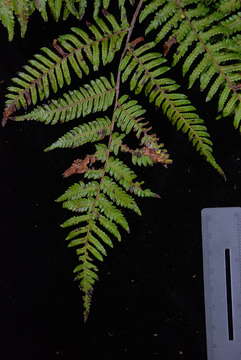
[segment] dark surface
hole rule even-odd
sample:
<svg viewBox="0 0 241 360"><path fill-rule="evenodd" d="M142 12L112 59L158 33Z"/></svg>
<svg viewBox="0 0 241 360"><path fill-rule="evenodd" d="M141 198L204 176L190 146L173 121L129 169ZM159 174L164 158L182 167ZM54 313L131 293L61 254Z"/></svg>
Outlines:
<svg viewBox="0 0 241 360"><path fill-rule="evenodd" d="M43 153L43 149L70 127L46 127L40 124L10 122L1 132L0 143L1 203L0 304L2 352L1 358L10 360L19 358L39 360L58 359L85 359L87 352L91 356L97 353L100 359L139 358L142 354L147 359L185 359L206 360L202 268L201 229L201 209L205 207L228 206L240 206L240 184L241 168L240 137L232 126L232 119L217 121L212 119L212 106L202 102L202 116L209 120L208 125L215 143L215 155L227 176L227 183L194 151L184 135L179 133L157 112L149 113L159 130L159 134L175 162L167 169L160 166L140 171L148 186L161 195L161 199L138 200L144 216L140 217L130 214L129 219L131 232L129 236L123 234L123 242L110 252L100 274L101 279L96 288L92 310L88 323L84 327L81 317L80 293L73 279L72 270L76 262L74 251L67 248L64 238L65 233L58 226L69 215L54 201L74 179L64 180L61 175L76 156L69 150ZM38 48L47 43L48 36L53 39L60 30L60 24L56 29L37 23L38 18L32 25L25 41L17 39L13 44L7 44L4 32L2 42L2 53L0 62L2 87L7 86L10 78ZM193 101L201 102L193 96Z"/></svg>

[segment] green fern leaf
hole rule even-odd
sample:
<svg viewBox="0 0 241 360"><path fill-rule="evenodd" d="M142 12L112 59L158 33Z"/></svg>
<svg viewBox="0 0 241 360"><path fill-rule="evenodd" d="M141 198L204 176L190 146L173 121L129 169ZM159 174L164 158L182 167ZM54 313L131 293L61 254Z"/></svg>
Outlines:
<svg viewBox="0 0 241 360"><path fill-rule="evenodd" d="M103 118L99 118L94 121L79 126L74 128L56 141L52 145L45 149L45 151L49 151L58 148L75 148L90 142L95 142L102 139L106 136L110 134L111 122L108 117Z"/></svg>
<svg viewBox="0 0 241 360"><path fill-rule="evenodd" d="M56 22L57 21L58 21L60 17L61 12L63 3L63 0L48 0L48 4L52 14Z"/></svg>
<svg viewBox="0 0 241 360"><path fill-rule="evenodd" d="M93 204L94 199L93 198L90 198L86 199L76 199L68 200L63 203L63 207L72 211L79 212L85 212L90 209Z"/></svg>
<svg viewBox="0 0 241 360"><path fill-rule="evenodd" d="M122 161L111 156L108 161L108 166L106 170L112 176L126 189L128 189L136 178L137 177L133 170L132 170L125 164Z"/></svg>
<svg viewBox="0 0 241 360"><path fill-rule="evenodd" d="M161 28L161 30L156 34L155 43L160 43L167 37L174 39L177 47L173 59L174 66L185 57L183 65L183 74L189 74L189 87L191 88L196 81L200 79L200 85L202 90L206 90L209 86L207 101L208 101L218 94L219 98L219 109L223 117L234 115L234 124L235 128L240 128L241 121L240 114L238 110L241 99L241 95L237 87L241 80L240 67L241 69L241 57L234 42L229 40L232 36L241 31L240 16L232 12L241 9L240 2L232 1L229 8L229 2L225 1L216 6L216 10L212 11L206 4L194 1L181 2L170 2L165 0L163 1L154 1L147 5L140 16L140 21L145 20L146 16L151 14L155 17L147 28L146 32L152 31ZM228 93L228 97L223 95Z"/></svg>
<svg viewBox="0 0 241 360"><path fill-rule="evenodd" d="M40 13L42 17L46 22L48 20L48 16L46 8L47 0L37 0L39 1L35 1L35 5L37 9Z"/></svg>
<svg viewBox="0 0 241 360"><path fill-rule="evenodd" d="M161 77L163 74L168 71L168 67L162 66L166 61L161 54L146 52L147 46L143 44L137 51L129 46L128 53L128 61L124 58L122 65L123 73L122 80L125 81L130 78L130 86L131 90L138 94L143 90L148 97L150 102L154 102L157 107L162 107L163 112L176 127L184 133L187 133L190 141L196 148L217 171L224 176L222 169L216 162L212 154L212 143L207 129L202 119L196 114L196 110L185 95L175 91L180 87L173 80ZM135 164L147 166L152 164L151 158L139 153L134 155L132 159ZM227 111L231 110L228 107Z"/></svg>
<svg viewBox="0 0 241 360"><path fill-rule="evenodd" d="M115 237L116 237L118 241L121 241L121 235L119 231L117 226L110 220L106 217L102 215L99 215L98 218L98 222Z"/></svg>
<svg viewBox="0 0 241 360"><path fill-rule="evenodd" d="M13 38L14 34L14 12L13 4L11 1L7 0L3 0L3 1L0 7L0 20L5 27L6 27L8 31L8 36L10 42Z"/></svg>
<svg viewBox="0 0 241 360"><path fill-rule="evenodd" d="M24 36L27 30L28 20L29 20L29 16L31 13L31 6L32 1L28 0L29 1L25 0L23 1L13 0L13 3L15 15L16 15L20 25L21 33L21 37L25 37Z"/></svg>
<svg viewBox="0 0 241 360"><path fill-rule="evenodd" d="M182 62L182 72L189 80L189 88L199 81L201 89L207 93L207 101L217 97L218 111L224 116L234 115L234 127L241 128L241 40L240 15L238 11L241 7L235 0L231 0L229 10L226 0L176 0L144 0L140 2L132 0L118 0L119 21L107 11L114 3L110 0L95 0L90 4L94 17L93 23L86 22L87 29L73 27L71 32L54 40L51 48L43 47L13 79L8 91L3 120L3 124L10 118L17 121L34 120L49 124L60 123L78 119L79 123L49 146L45 151L61 148L76 148L88 143L88 154L82 159L75 159L71 166L63 172L63 177L82 177L57 198L56 202L61 203L63 208L72 211L73 215L61 224L61 228L71 228L66 235L67 246L75 249L79 262L73 271L83 295L84 321L88 318L95 284L98 279L98 261L103 262L109 248L113 248L116 240L121 241L121 229L130 232L125 212L131 210L141 216L140 210L134 196L159 198L157 194L144 187L143 182L138 181L135 171L120 158L132 160L133 165L151 166L157 163L166 166L172 162L167 151L154 132L149 121L144 119L145 110L133 95L145 94L149 102L161 109L164 116L179 130L186 135L195 148L220 174L225 175L213 156L213 146L207 127L186 95L179 91L180 86L167 74L170 69L167 63L170 57L173 67ZM3 6L0 5L0 20L8 29L10 38L14 33L14 17L17 16L24 37L30 16L36 8L47 21L49 11L55 20L66 19L71 15L81 19L87 7L87 0L24 0L20 3L15 0L3 0ZM69 90L59 95L59 91L67 85L71 85L74 78L81 79L109 64L113 65L116 52L120 52L115 74L108 77L102 76L81 86L76 90ZM132 40L132 33L138 19L143 26L148 42L141 36ZM107 110L108 112L88 122L84 121L85 116ZM136 4L129 26L128 20L130 5ZM126 90L124 83L128 83L132 96L122 94L122 90ZM134 138L135 149L129 147L129 140ZM51 95L58 93L58 97L46 101ZM23 108L25 114L12 115ZM122 48L124 37L127 41ZM170 51L173 45L176 51Z"/></svg>
<svg viewBox="0 0 241 360"><path fill-rule="evenodd" d="M103 262L104 260L104 259L100 251L99 251L93 246L89 245L88 248L89 251L94 257L95 258L100 261ZM83 277L86 277L86 274L83 274ZM92 243L93 241L93 236L92 238ZM88 275L87 278L86 280L88 280Z"/></svg>
<svg viewBox="0 0 241 360"><path fill-rule="evenodd" d="M54 93L65 84L71 84L70 66L81 79L83 75L83 70L87 75L89 72L89 66L87 60L92 64L94 70L98 70L102 58L104 65L112 61L116 52L120 49L122 42L128 30L127 24L122 28L112 15L108 14L105 19L100 21L96 18L96 24L103 27L99 29L94 25L89 26L89 32L93 33L94 39L81 29L77 28L72 28L73 34L65 35L59 37L57 43L54 42L55 51L45 48L41 49L43 54L36 54L34 60L30 60L28 65L24 67L24 71L19 73L17 78L11 79L16 85L8 88L9 92L7 96L6 106L4 114L4 121L5 123L15 110L23 107L25 108L33 103L35 105L39 96L39 100L47 99L50 94L50 85ZM110 30L106 36L106 27ZM104 21L107 26L102 26Z"/></svg>
<svg viewBox="0 0 241 360"><path fill-rule="evenodd" d="M102 239L102 241L110 247L113 248L113 244L109 236L95 224L93 224L92 227L93 232L101 239Z"/></svg>
<svg viewBox="0 0 241 360"><path fill-rule="evenodd" d="M21 36L24 37L26 33L27 28L30 17L36 10L40 13L44 21L48 21L48 10L55 20L55 21L59 21L61 19L65 20L71 15L75 16L77 19L81 19L86 11L87 5L87 0L20 0L2 0L0 7L0 22L7 28L10 42L13 38L14 34L15 15L20 25L21 32ZM97 1L100 3L101 0Z"/></svg>
<svg viewBox="0 0 241 360"><path fill-rule="evenodd" d="M121 206L125 208L128 208L134 211L139 215L141 215L141 212L134 199L128 194L124 190L108 177L106 176L105 176L102 181L101 185L101 189L103 193L109 196L111 200L117 204L119 206Z"/></svg>
<svg viewBox="0 0 241 360"><path fill-rule="evenodd" d="M157 195L148 189L144 189L144 191L141 187L141 183L137 182L136 180L137 176L132 169L131 169L124 163L120 160L116 158L112 157L110 157L108 161L108 166L106 170L124 189L138 196L143 197L158 197ZM150 164L152 165L152 161Z"/></svg>
<svg viewBox="0 0 241 360"><path fill-rule="evenodd" d="M84 174L84 177L87 179L98 179L102 178L103 174L103 170L101 169L95 170L97 169L91 169L87 170Z"/></svg>
<svg viewBox="0 0 241 360"><path fill-rule="evenodd" d="M74 278L80 282L80 286L83 292L84 320L86 321L88 316L91 303L91 299L94 285L98 278L97 272L98 270L97 266L92 263L94 259L102 262L107 254L106 250L102 243L103 243L113 248L113 243L109 235L105 230L112 235L120 242L121 236L117 226L118 225L129 231L128 223L120 210L113 204L112 199L119 205L129 208L139 213L139 210L133 198L123 190L113 181L108 176L103 176L99 184L95 181L86 184L81 181L69 187L69 189L55 201L62 202L64 207L76 212L87 212L86 215L74 216L63 223L61 227L68 227L80 224L82 226L70 231L66 238L69 243L68 247L77 247L76 253L79 257L80 264L75 267L74 272L78 275ZM104 194L105 194L110 197L109 201Z"/></svg>
<svg viewBox="0 0 241 360"><path fill-rule="evenodd" d="M111 74L111 81L104 77L95 80L91 80L90 83L83 86L76 90L66 93L60 98L52 101L47 105L38 106L32 111L24 115L14 117L14 121L34 120L42 122L46 124L55 124L58 122L66 122L77 118L86 116L86 115L100 111L104 111L113 104L115 93L115 86L113 76Z"/></svg>
<svg viewBox="0 0 241 360"><path fill-rule="evenodd" d="M86 221L90 220L90 216L88 215L81 215L79 216L74 216L70 218L63 223L61 225L62 228L64 228L72 226L79 224L83 222L88 222Z"/></svg>
<svg viewBox="0 0 241 360"><path fill-rule="evenodd" d="M142 166L146 167L147 166L152 166L153 164L153 162L149 156L144 155L140 152L136 151L136 152L132 154L132 161L134 165Z"/></svg>
<svg viewBox="0 0 241 360"><path fill-rule="evenodd" d="M241 4L239 0L222 0L218 7L218 11L223 12L221 13L227 14L228 12L232 12L236 10L236 11L240 9L241 9Z"/></svg>
<svg viewBox="0 0 241 360"><path fill-rule="evenodd" d="M80 11L80 13L77 9L75 5L76 1L74 0L65 0L66 4L66 7L65 5L64 9L68 9L69 13L76 17L77 18L81 18L83 15L85 11L85 9L87 5L86 1L79 1Z"/></svg>
<svg viewBox="0 0 241 360"><path fill-rule="evenodd" d="M145 118L141 117L146 111L134 100L127 101L128 99L128 95L124 95L119 99L118 106L116 110L114 115L116 118L116 124L125 134L129 134L132 131L136 132L137 139L144 134L151 128L147 128L148 122L141 122Z"/></svg>
<svg viewBox="0 0 241 360"><path fill-rule="evenodd" d="M75 229L71 231L70 231L68 235L68 236L64 239L68 241L71 240L73 241L71 241L69 242L68 247L73 247L77 245L78 245L82 244L82 239L84 238L79 238L79 235L84 234L86 234L88 231L88 226L83 226L80 228ZM72 240L74 238L78 238L74 240ZM79 243L77 244L77 241L79 241Z"/></svg>
<svg viewBox="0 0 241 360"><path fill-rule="evenodd" d="M83 181L78 183L74 183L76 184L70 186L66 192L63 195L56 199L57 202L62 202L68 200L75 200L79 199L83 197L91 197L95 196L98 192L98 183L96 182L90 182L86 185ZM83 217L78 217L78 219L85 219L85 217L81 216Z"/></svg>
<svg viewBox="0 0 241 360"><path fill-rule="evenodd" d="M91 234L89 236L89 242L93 244L94 245L96 250L98 250L99 254L104 255L102 256L107 256L107 253L104 247L101 243L96 237ZM93 226L91 226L91 230L94 232L93 230Z"/></svg>
<svg viewBox="0 0 241 360"><path fill-rule="evenodd" d="M120 210L116 207L115 207L111 200L108 200L103 194L99 196L98 205L98 207L103 214L109 219L113 221L119 225L128 232L130 231L129 228L128 224L125 218Z"/></svg>

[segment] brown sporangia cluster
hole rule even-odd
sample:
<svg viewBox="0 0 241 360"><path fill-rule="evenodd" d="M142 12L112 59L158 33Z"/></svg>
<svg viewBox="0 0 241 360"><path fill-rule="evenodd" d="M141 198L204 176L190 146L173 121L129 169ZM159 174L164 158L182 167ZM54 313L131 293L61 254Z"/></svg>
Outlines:
<svg viewBox="0 0 241 360"><path fill-rule="evenodd" d="M63 177L68 177L74 174L82 174L89 170L89 165L93 164L97 159L96 158L94 155L88 155L83 159L76 159L68 169L63 173Z"/></svg>

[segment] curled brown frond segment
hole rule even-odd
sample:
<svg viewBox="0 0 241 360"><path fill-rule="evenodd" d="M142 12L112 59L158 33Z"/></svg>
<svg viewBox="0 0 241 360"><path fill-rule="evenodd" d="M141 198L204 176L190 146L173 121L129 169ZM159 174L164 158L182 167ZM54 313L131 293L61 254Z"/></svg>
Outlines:
<svg viewBox="0 0 241 360"><path fill-rule="evenodd" d="M58 54L64 58L64 57L68 56L68 53L64 51L62 47L59 44L57 39L54 39L52 45L54 49L55 49Z"/></svg>
<svg viewBox="0 0 241 360"><path fill-rule="evenodd" d="M139 37L129 43L129 47L130 46L133 48L139 43L144 41L144 37Z"/></svg>
<svg viewBox="0 0 241 360"><path fill-rule="evenodd" d="M143 155L145 155L151 158L151 160L155 163L161 163L165 165L163 166L167 166L167 165L172 163L173 161L169 158L169 154L167 152L157 149L153 149L145 146L141 151L142 151Z"/></svg>
<svg viewBox="0 0 241 360"><path fill-rule="evenodd" d="M91 155L87 155L84 159L76 159L68 169L63 173L63 177L68 177L74 174L82 174L86 172L89 168L88 166L92 164L97 160L95 156Z"/></svg>
<svg viewBox="0 0 241 360"><path fill-rule="evenodd" d="M124 152L128 152L138 156L136 157L144 155L147 156L151 159L153 163L160 163L164 165L164 168L173 163L173 159L170 159L169 155L165 149L160 149L145 145L143 147L135 149L131 149L125 144L121 145L121 150Z"/></svg>
<svg viewBox="0 0 241 360"><path fill-rule="evenodd" d="M16 107L15 104L11 104L11 105L5 108L3 115L2 121L1 123L3 128L5 126L9 118L11 118L11 115L16 111Z"/></svg>
<svg viewBox="0 0 241 360"><path fill-rule="evenodd" d="M163 45L163 55L166 56L167 56L167 55L171 49L173 45L177 43L177 40L175 36L173 36L169 38Z"/></svg>

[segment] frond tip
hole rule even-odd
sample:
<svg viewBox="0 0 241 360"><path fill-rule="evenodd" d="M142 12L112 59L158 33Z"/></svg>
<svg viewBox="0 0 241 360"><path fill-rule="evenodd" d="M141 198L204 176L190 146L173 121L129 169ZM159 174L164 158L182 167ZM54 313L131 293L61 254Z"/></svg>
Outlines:
<svg viewBox="0 0 241 360"><path fill-rule="evenodd" d="M56 201L62 203L63 207L77 214L65 221L62 225L63 228L74 227L68 234L66 239L69 243L68 247L75 247L79 263L74 270L75 275L75 280L79 281L79 285L83 295L84 321L86 321L89 314L94 285L98 278L98 266L94 263L97 261L103 262L104 258L107 254L107 248L113 248L115 240L121 241L121 228L128 232L130 231L128 223L122 209L129 209L141 216L141 212L133 196L134 195L142 197L159 197L148 189L142 189L142 182L136 181L137 176L129 167L117 158L113 156L108 156L108 149L106 145L102 144L97 144L95 153L91 155L87 155L84 159L76 159L73 163L64 173L64 177L70 176L74 174L82 174L86 180L78 182L70 186ZM82 133L87 137L88 130ZM94 164L98 169L93 168ZM104 121L109 121L107 117Z"/></svg>

